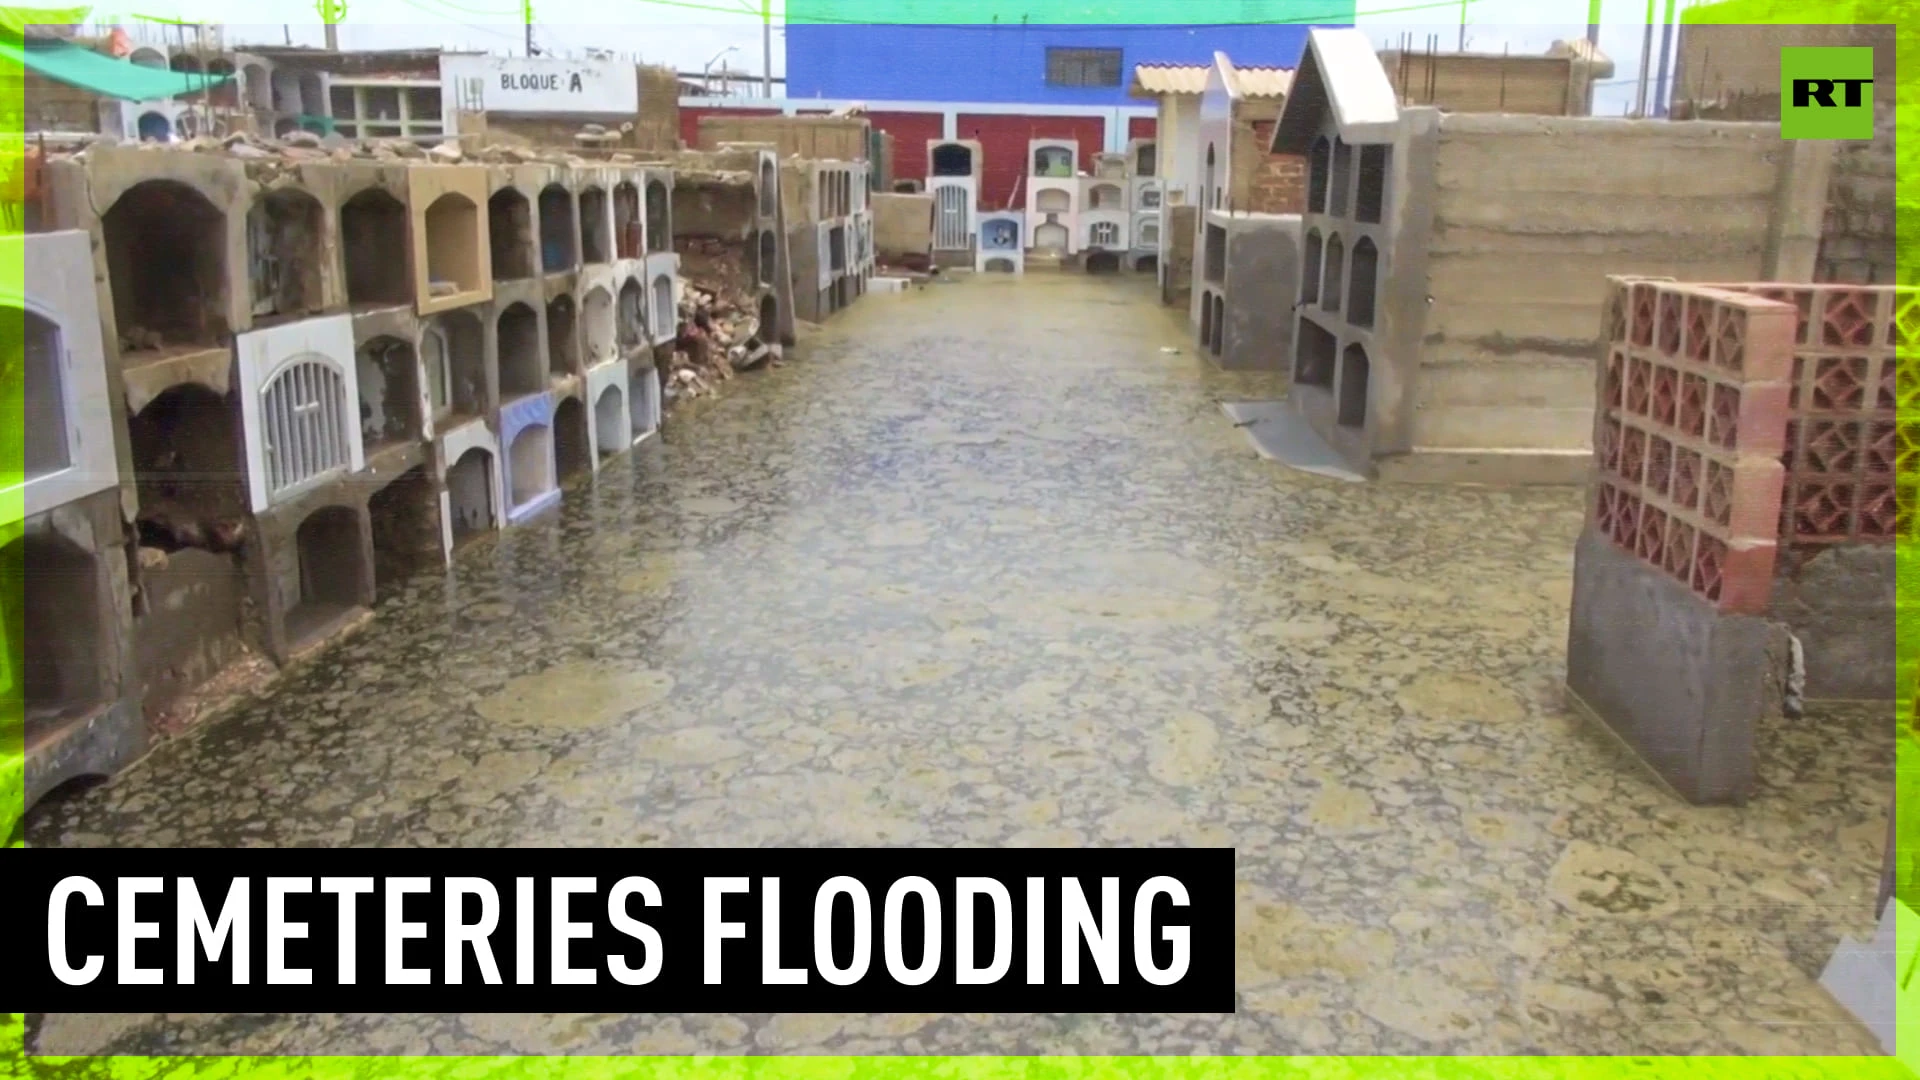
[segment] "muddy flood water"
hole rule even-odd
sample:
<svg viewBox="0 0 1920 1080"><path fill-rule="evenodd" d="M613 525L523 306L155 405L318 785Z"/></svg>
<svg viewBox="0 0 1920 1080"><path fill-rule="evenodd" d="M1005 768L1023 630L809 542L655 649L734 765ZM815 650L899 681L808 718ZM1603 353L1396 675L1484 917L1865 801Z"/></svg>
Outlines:
<svg viewBox="0 0 1920 1080"><path fill-rule="evenodd" d="M470 549L452 572L407 581L363 631L230 715L162 748L112 783L41 805L27 824L31 845L410 846L1198 845L1237 850L1237 1013L1231 1016L737 1015L52 1015L34 1021L42 1053L828 1053L871 1054L1880 1053L1814 981L1841 934L1870 934L1893 767L1891 725L1877 711L1828 711L1762 732L1761 792L1746 808L1692 809L1660 788L1559 703L1579 492L1382 487L1309 477L1258 458L1217 402L1277 396L1267 378L1213 373L1143 281L1032 274L867 298L809 341L800 358L675 414L661 437L569 493L558 510Z"/></svg>

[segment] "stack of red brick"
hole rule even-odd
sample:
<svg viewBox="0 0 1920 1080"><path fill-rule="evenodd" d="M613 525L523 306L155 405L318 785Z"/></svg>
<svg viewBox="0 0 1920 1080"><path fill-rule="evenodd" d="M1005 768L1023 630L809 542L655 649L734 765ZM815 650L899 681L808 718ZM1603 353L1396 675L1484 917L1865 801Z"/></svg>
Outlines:
<svg viewBox="0 0 1920 1080"><path fill-rule="evenodd" d="M1920 428L1898 426L1894 412L1901 394L1916 396L1914 380L1896 371L1896 349L1906 351L1920 335L1920 293L1897 289L1765 284L1696 284L1618 277L1611 279L1605 319L1607 353L1598 384L1595 443L1598 471L1589 522L1627 551L1668 573L1723 611L1758 614L1768 609L1778 551L1803 553L1836 543L1884 542L1912 529L1907 493L1896 499L1896 459L1906 461L1920 444Z"/></svg>

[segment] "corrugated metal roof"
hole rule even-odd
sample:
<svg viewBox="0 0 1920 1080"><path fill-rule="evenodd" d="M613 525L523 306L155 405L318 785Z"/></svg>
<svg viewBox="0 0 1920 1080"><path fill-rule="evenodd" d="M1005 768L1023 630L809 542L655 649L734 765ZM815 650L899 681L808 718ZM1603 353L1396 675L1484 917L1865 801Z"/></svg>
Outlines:
<svg viewBox="0 0 1920 1080"><path fill-rule="evenodd" d="M1233 71L1243 97L1253 98L1273 98L1284 97L1290 91L1294 74L1292 69L1264 67L1242 67L1235 64Z"/></svg>
<svg viewBox="0 0 1920 1080"><path fill-rule="evenodd" d="M1149 64L1136 65L1130 93L1138 97L1154 97L1168 95L1200 95L1205 92L1211 65ZM1293 70L1275 67L1247 67L1232 65L1232 70L1242 96L1255 98L1284 97L1291 85Z"/></svg>
<svg viewBox="0 0 1920 1080"><path fill-rule="evenodd" d="M1204 93L1210 68L1205 65L1139 64L1135 67L1133 85L1130 89L1136 96L1185 95L1198 95Z"/></svg>

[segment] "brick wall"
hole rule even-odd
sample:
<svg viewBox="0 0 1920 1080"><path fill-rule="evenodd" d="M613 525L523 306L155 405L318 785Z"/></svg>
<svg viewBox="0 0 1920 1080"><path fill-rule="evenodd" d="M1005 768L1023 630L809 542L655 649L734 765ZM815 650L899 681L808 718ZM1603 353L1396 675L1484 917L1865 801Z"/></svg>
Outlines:
<svg viewBox="0 0 1920 1080"><path fill-rule="evenodd" d="M1306 162L1301 156L1268 153L1274 125L1273 120L1259 120L1248 124L1247 138L1242 140L1237 131L1234 152L1235 162L1248 164L1244 173L1236 177L1235 208L1261 213L1296 214L1305 212ZM1236 173L1242 172L1236 164Z"/></svg>

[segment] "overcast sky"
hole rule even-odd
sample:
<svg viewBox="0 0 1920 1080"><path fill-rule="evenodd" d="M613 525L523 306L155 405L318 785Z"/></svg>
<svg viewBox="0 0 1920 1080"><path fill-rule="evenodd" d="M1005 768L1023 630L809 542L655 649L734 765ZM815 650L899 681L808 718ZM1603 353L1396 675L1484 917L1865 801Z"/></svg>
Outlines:
<svg viewBox="0 0 1920 1080"><path fill-rule="evenodd" d="M763 39L759 0L532 0L535 45L560 52L600 47L696 73L710 63L757 76L763 69ZM513 0L347 0L348 15L338 34L345 48L439 47L518 53L524 51L523 9ZM1471 51L1542 53L1556 40L1585 36L1587 0L1466 0L1467 46ZM141 0L140 13L226 23L231 40L321 45L325 38L312 0ZM1455 0L1415 10L1422 0L1359 0L1357 24L1378 45L1392 44L1410 32L1416 48L1423 48L1428 34L1437 34L1443 51L1459 46L1462 5ZM1617 63L1613 80L1596 94L1596 112L1619 113L1633 102L1646 18L1645 0L1603 0L1601 48ZM772 67L775 76L784 72L784 37L778 22L783 0L773 0ZM112 5L95 8L95 19L108 20ZM871 0L876 14L888 10L890 0ZM1265 58L1248 56L1235 58L1257 64ZM1679 0L1683 9L1698 0Z"/></svg>

